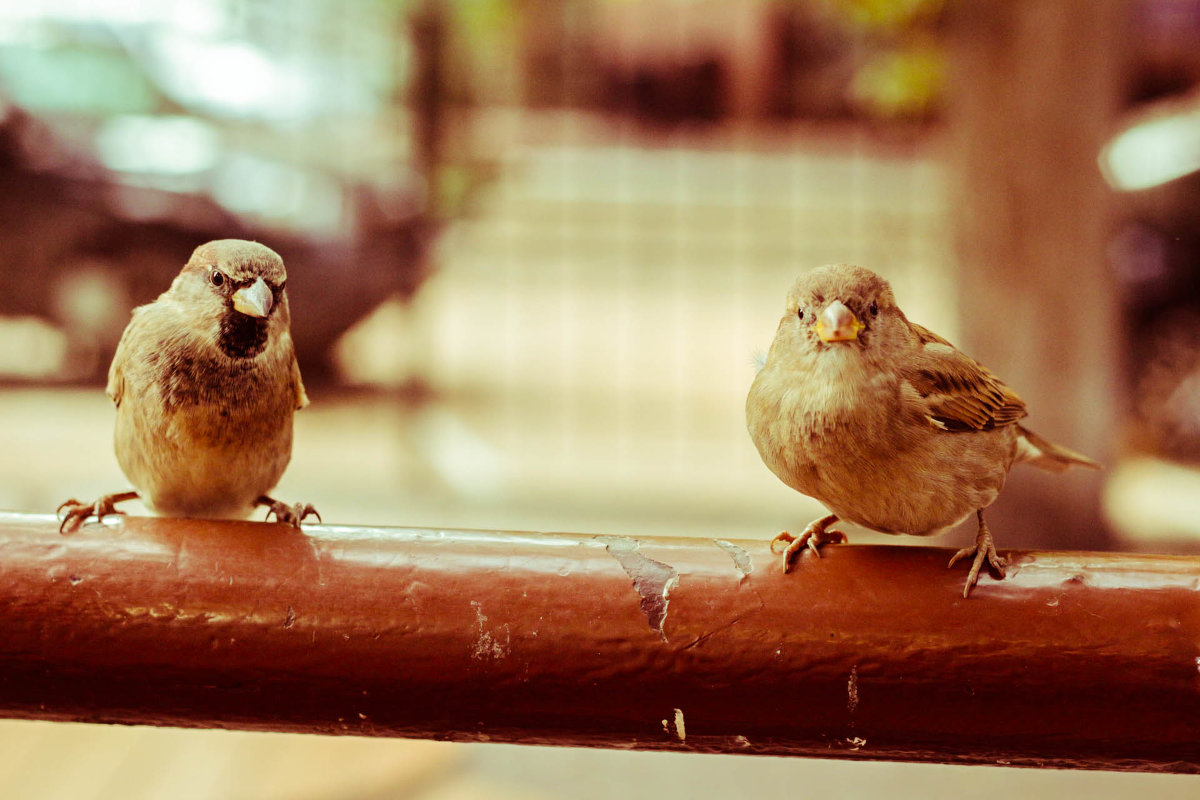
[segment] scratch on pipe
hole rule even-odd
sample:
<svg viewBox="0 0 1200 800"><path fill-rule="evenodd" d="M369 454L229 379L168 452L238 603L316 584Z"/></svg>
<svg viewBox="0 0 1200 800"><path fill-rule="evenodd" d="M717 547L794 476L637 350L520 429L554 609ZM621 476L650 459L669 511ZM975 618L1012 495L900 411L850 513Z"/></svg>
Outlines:
<svg viewBox="0 0 1200 800"><path fill-rule="evenodd" d="M740 581L744 581L749 576L753 570L753 563L748 551L744 548L726 540L718 539L713 539L714 543L728 554L733 561L735 567L741 575Z"/></svg>
<svg viewBox="0 0 1200 800"><path fill-rule="evenodd" d="M630 578L640 597L640 606L652 629L666 642L667 638L664 627L668 609L670 593L679 582L678 571L669 565L650 558L638 552L639 543L630 537L600 536L598 540L604 542L606 549L618 562Z"/></svg>
<svg viewBox="0 0 1200 800"><path fill-rule="evenodd" d="M474 609L477 617L477 624L479 628L479 635L471 651L472 658L479 660L489 659L500 660L507 656L510 651L510 631L507 623L502 626L503 640L489 632L485 628L488 618L482 611L482 604L478 601L471 601L471 605Z"/></svg>
<svg viewBox="0 0 1200 800"><path fill-rule="evenodd" d="M847 686L847 708L849 713L853 715L859 702L859 691L857 665L853 665L851 669Z"/></svg>
<svg viewBox="0 0 1200 800"><path fill-rule="evenodd" d="M732 627L746 617L759 612L765 608L765 604L759 596L759 607L751 609L742 614L740 614L711 630L699 635L679 649L686 650L702 644L713 636Z"/></svg>

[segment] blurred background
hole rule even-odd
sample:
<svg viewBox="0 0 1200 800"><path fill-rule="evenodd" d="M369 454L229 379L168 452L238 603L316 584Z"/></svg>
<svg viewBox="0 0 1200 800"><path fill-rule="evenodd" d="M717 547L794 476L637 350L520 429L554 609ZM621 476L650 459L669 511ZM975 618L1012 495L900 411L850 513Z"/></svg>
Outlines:
<svg viewBox="0 0 1200 800"><path fill-rule="evenodd" d="M102 391L109 360L132 307L160 294L198 243L237 236L266 242L286 259L296 343L313 405L298 416L294 458L277 495L316 504L327 522L766 539L821 512L766 471L745 433L742 408L755 352L769 345L789 285L800 272L828 262L858 262L888 276L907 315L960 344L1023 394L1036 431L1106 462L1105 473L1050 476L1018 469L989 519L1003 546L1200 552L1200 0L198 0L0 0L0 438L0 508L48 514L66 497L92 497L126 487L111 451L112 407ZM734 796L925 797L944 785L963 795L1193 796L1189 778L597 751L0 722L0 795L17 798L557 798ZM932 542L955 547L974 537L972 528Z"/></svg>

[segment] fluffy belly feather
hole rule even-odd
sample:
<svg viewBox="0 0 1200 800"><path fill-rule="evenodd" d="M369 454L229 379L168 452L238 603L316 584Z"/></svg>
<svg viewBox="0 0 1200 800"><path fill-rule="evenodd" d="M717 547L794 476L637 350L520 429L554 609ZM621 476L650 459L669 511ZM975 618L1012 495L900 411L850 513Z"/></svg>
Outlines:
<svg viewBox="0 0 1200 800"><path fill-rule="evenodd" d="M983 431L950 433L922 425L898 424L899 403L855 403L856 393L842 388L840 394L791 387L788 382L761 372L748 398L748 407L760 412L748 414L748 430L766 465L788 486L821 502L842 519L880 532L923 535L936 534L995 502L1016 452L1016 430L1012 427ZM876 398L889 396L873 387Z"/></svg>
<svg viewBox="0 0 1200 800"><path fill-rule="evenodd" d="M977 510L992 504L1003 486L1012 452L1015 448L1015 438L1000 432L957 434L927 448L896 452L886 464L870 462L856 454L853 447L798 441L790 448L763 455L768 467L789 486L820 501L841 518L880 532L920 535L935 534L958 523ZM818 459L811 457L814 452L827 454Z"/></svg>
<svg viewBox="0 0 1200 800"><path fill-rule="evenodd" d="M253 409L257 413L221 415L221 409L193 408L155 419L153 415L139 414L135 403L126 403L118 411L115 435L118 463L149 508L163 515L211 518L244 518L252 512L256 500L276 486L290 459L292 434L291 408Z"/></svg>

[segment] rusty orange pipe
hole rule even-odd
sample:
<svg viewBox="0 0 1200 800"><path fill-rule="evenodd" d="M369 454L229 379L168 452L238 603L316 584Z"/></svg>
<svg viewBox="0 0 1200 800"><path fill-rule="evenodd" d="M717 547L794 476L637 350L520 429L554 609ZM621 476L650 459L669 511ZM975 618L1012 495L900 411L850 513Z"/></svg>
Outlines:
<svg viewBox="0 0 1200 800"><path fill-rule="evenodd" d="M806 554L787 576L761 541L312 526L301 532L276 524L115 517L62 537L52 516L0 514L0 716L26 718L713 752L1193 772L1200 769L1200 558L1119 554L1017 552L1006 581L983 578L968 600L961 598L962 573L945 567L949 551L924 547L829 546L820 560Z"/></svg>

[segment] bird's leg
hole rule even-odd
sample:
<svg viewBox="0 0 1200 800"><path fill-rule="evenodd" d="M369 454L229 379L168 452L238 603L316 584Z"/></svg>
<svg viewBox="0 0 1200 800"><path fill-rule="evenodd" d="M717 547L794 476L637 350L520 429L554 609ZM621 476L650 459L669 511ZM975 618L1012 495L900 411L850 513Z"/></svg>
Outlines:
<svg viewBox="0 0 1200 800"><path fill-rule="evenodd" d="M56 510L56 515L60 515L65 509L66 513L62 518L60 524L60 533L67 533L67 525L73 521L70 532L77 530L89 517L94 516L99 520L108 515L126 513L115 508L116 503L137 498L139 494L135 491L127 491L100 496L94 503L83 503L73 498L62 503Z"/></svg>
<svg viewBox="0 0 1200 800"><path fill-rule="evenodd" d="M278 522L288 524L299 529L304 519L311 515L316 517L318 522L322 522L320 515L311 504L298 503L290 506L287 504L264 495L256 500L255 504L268 507L266 518L268 522L273 514Z"/></svg>
<svg viewBox="0 0 1200 800"><path fill-rule="evenodd" d="M775 545L780 542L788 543L782 552L784 573L789 573L792 560L798 551L806 546L815 556L820 557L819 547L824 544L831 543L842 543L846 541L846 535L840 531L832 531L827 528L836 523L839 519L838 515L830 514L809 524L798 538L785 531L781 532L772 541L770 547L772 553L776 553Z"/></svg>
<svg viewBox="0 0 1200 800"><path fill-rule="evenodd" d="M985 560L994 574L1000 579L1005 578L1005 569L1008 562L997 553L992 536L983 517L983 509L977 510L978 530L975 546L960 549L954 554L947 567L952 567L959 559L973 555L974 559L963 590L963 598L967 598L972 588L976 584L980 570Z"/></svg>

